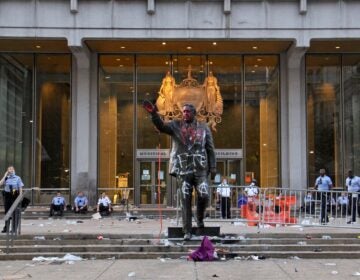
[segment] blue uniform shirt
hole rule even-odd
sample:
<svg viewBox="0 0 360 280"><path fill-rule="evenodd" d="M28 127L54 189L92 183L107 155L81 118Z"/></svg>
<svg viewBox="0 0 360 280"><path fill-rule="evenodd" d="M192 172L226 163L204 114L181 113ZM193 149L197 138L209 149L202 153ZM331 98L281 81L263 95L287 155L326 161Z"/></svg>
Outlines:
<svg viewBox="0 0 360 280"><path fill-rule="evenodd" d="M353 176L353 178L348 177L347 179L346 177L346 185L348 189L348 192L359 192L360 190L360 177L356 176Z"/></svg>
<svg viewBox="0 0 360 280"><path fill-rule="evenodd" d="M57 196L53 198L52 203L53 204L57 206L60 205L65 205L65 201L64 197L60 196Z"/></svg>
<svg viewBox="0 0 360 280"><path fill-rule="evenodd" d="M81 196L77 196L74 201L74 202L77 207L82 207L88 204L88 201L86 197L85 196L79 197Z"/></svg>
<svg viewBox="0 0 360 280"><path fill-rule="evenodd" d="M13 175L7 176L7 177L4 184L5 184L4 190L6 191L4 192L10 192L14 190L15 190L19 191L24 185L20 177L14 174Z"/></svg>
<svg viewBox="0 0 360 280"><path fill-rule="evenodd" d="M315 184L317 186L317 190L320 191L329 191L332 185L332 182L330 178L326 175L322 176L324 177L320 176L316 179Z"/></svg>

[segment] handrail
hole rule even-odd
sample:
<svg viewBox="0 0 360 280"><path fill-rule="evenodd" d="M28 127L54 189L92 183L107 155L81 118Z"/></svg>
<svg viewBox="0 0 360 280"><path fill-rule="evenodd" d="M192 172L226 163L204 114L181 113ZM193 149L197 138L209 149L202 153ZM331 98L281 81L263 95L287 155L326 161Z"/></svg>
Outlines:
<svg viewBox="0 0 360 280"><path fill-rule="evenodd" d="M11 246L13 246L13 242L17 235L20 235L21 231L21 203L27 191L23 191L16 199L8 211L3 218L3 222L5 222L6 230L6 252L8 255L11 242ZM10 225L10 220L11 222L11 228Z"/></svg>

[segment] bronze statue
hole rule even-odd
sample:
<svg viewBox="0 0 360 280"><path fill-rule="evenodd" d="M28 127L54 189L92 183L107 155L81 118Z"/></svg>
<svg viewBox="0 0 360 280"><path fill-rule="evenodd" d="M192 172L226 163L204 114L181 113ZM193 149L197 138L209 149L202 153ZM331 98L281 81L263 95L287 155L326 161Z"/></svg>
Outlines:
<svg viewBox="0 0 360 280"><path fill-rule="evenodd" d="M182 120L175 120L164 123L157 112L156 108L150 101L144 101L143 107L152 115L152 121L158 130L171 136L172 138L172 150L171 150L169 171L170 175L175 176L177 180L178 186L181 190L182 216L184 236L184 240L191 240L192 218L192 212L191 207L193 188L197 191L197 225L199 229L204 228L204 216L209 197L208 176L210 173L213 179L216 172L216 163L215 152L212 135L210 130L206 123L197 121L195 117L196 115L196 108L191 104L185 104L182 108Z"/></svg>

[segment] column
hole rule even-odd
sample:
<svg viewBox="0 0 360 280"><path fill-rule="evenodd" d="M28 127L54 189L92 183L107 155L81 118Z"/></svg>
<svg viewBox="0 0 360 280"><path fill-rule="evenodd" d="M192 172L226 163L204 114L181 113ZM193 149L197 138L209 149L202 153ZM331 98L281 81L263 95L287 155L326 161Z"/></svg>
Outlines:
<svg viewBox="0 0 360 280"><path fill-rule="evenodd" d="M284 162L282 162L282 173L288 173L284 176L287 182L283 187L288 187L292 189L306 189L307 187L306 143L307 139L306 134L306 103L305 82L304 55L307 49L306 47L300 47L292 46L286 54L286 76L285 80L286 86L286 91L282 93L287 95L287 104L282 102L282 107L286 106L285 115L282 114L282 118L287 118L287 122L282 122L282 129L285 129L284 134L288 138L282 137L282 148Z"/></svg>
<svg viewBox="0 0 360 280"><path fill-rule="evenodd" d="M97 180L97 108L96 55L92 54L85 46L69 46L73 54L72 77L72 107L71 168L71 185L72 201L78 191L84 191L88 197L90 205L95 205L97 197L97 188L96 184Z"/></svg>

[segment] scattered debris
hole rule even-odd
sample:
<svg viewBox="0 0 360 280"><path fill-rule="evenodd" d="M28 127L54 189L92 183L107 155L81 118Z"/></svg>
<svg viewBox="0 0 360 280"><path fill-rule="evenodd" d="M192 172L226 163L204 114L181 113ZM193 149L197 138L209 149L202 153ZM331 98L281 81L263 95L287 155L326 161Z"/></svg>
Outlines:
<svg viewBox="0 0 360 280"><path fill-rule="evenodd" d="M336 266L336 263L326 263L323 265L330 266Z"/></svg>
<svg viewBox="0 0 360 280"><path fill-rule="evenodd" d="M296 244L300 245L304 246L302 245L307 245L307 242L305 241L300 241Z"/></svg>
<svg viewBox="0 0 360 280"><path fill-rule="evenodd" d="M61 264L63 263L72 264L74 263L72 262L84 260L81 257L70 254L66 254L65 256L61 258L57 257L41 257L43 256L37 257L35 257L31 260L34 262L39 262L51 264Z"/></svg>
<svg viewBox="0 0 360 280"><path fill-rule="evenodd" d="M297 268L295 268L295 272L298 272Z"/></svg>
<svg viewBox="0 0 360 280"><path fill-rule="evenodd" d="M6 280L21 279L31 278L33 277L29 274L14 274L12 275L5 275L1 277L2 280Z"/></svg>
<svg viewBox="0 0 360 280"><path fill-rule="evenodd" d="M100 236L97 236L97 240L103 240L103 236L102 235L98 235Z"/></svg>
<svg viewBox="0 0 360 280"><path fill-rule="evenodd" d="M45 236L34 236L34 238L32 239L37 240L46 240Z"/></svg>
<svg viewBox="0 0 360 280"><path fill-rule="evenodd" d="M316 248L312 251L317 252L322 252L322 249L318 248Z"/></svg>
<svg viewBox="0 0 360 280"><path fill-rule="evenodd" d="M300 260L301 258L297 256L290 256L290 259L296 260Z"/></svg>
<svg viewBox="0 0 360 280"><path fill-rule="evenodd" d="M332 275L337 275L338 273L338 271L334 271L336 270L332 271L331 272Z"/></svg>
<svg viewBox="0 0 360 280"><path fill-rule="evenodd" d="M102 218L100 214L101 213L96 212L98 213L96 213L92 215L92 219L98 220Z"/></svg>
<svg viewBox="0 0 360 280"><path fill-rule="evenodd" d="M306 235L306 239L312 239L312 236L308 234Z"/></svg>
<svg viewBox="0 0 360 280"><path fill-rule="evenodd" d="M213 274L212 277L217 278L215 277L220 277L216 274Z"/></svg>
<svg viewBox="0 0 360 280"><path fill-rule="evenodd" d="M247 224L242 222L233 222L232 224L235 226L247 226Z"/></svg>
<svg viewBox="0 0 360 280"><path fill-rule="evenodd" d="M327 235L323 235L322 238L322 239L327 240L333 239L330 237L332 236Z"/></svg>
<svg viewBox="0 0 360 280"><path fill-rule="evenodd" d="M128 272L128 277L135 277L136 275L136 273L134 272L130 272L129 274Z"/></svg>
<svg viewBox="0 0 360 280"><path fill-rule="evenodd" d="M188 260L199 261L211 261L215 259L215 254L214 256L215 249L213 245L206 235L204 236L201 243L200 247L196 250L189 254L188 258L190 259Z"/></svg>
<svg viewBox="0 0 360 280"><path fill-rule="evenodd" d="M351 275L353 276L360 276L360 272L356 272Z"/></svg>

